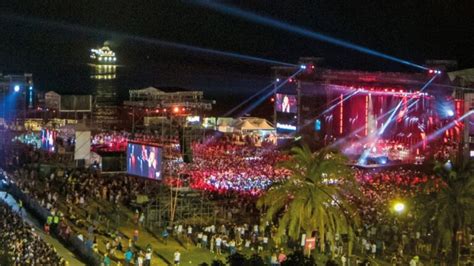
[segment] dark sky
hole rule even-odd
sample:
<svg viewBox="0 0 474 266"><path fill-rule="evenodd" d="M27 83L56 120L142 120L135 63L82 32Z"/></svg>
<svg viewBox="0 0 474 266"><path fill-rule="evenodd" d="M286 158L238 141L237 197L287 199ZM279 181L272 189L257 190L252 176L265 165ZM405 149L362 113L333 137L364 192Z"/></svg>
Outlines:
<svg viewBox="0 0 474 266"><path fill-rule="evenodd" d="M295 62L299 56L323 56L330 62L343 66L352 67L363 66L365 62L373 62L374 66L383 66L387 63L382 59L362 55L293 34L248 22L189 4L188 1L120 1L46 1L2 1L0 8L2 14L17 15L26 18L39 18L82 25L107 30L117 31L216 49L232 51L291 62ZM294 1L254 0L252 1L222 1L242 8L273 17L321 32L399 57L420 62L427 58L458 59L463 66L472 66L474 58L474 1L432 0L421 1L413 0L385 1L327 1L309 0ZM15 59L21 62L30 60L21 56L36 53L38 59L45 59L45 54L53 60L57 59L51 50L63 45L79 47L85 42L107 38L107 36L93 36L76 32L69 33L51 28L30 25L2 19L0 47L2 54L15 53L22 49L33 50L19 52ZM130 47L131 41L111 38L119 46L123 43ZM396 67L389 63L388 67Z"/></svg>
<svg viewBox="0 0 474 266"><path fill-rule="evenodd" d="M134 65L154 63L177 72L185 70L187 76L193 76L194 71L204 71L212 84L212 77L229 76L228 82L244 77L249 81L260 80L263 84L270 79L270 65L253 63L246 63L222 57L218 58L146 44L121 36L87 32L79 30L59 28L52 21L68 24L74 24L103 30L128 33L134 35L229 51L295 63L300 56L320 56L326 58L326 64L331 67L376 70L412 71L416 70L382 59L341 48L294 34L249 22L190 4L189 1L162 0L146 1L117 0L111 1L58 1L0 1L0 71L39 71L38 69L57 64L84 62L87 58L89 49L106 40L111 40L123 64ZM269 16L395 56L422 64L425 59L454 59L459 61L461 67L474 67L474 1L434 0L363 1L341 0L255 0L251 1L224 1L229 4L260 14ZM37 22L24 22L33 19Z"/></svg>

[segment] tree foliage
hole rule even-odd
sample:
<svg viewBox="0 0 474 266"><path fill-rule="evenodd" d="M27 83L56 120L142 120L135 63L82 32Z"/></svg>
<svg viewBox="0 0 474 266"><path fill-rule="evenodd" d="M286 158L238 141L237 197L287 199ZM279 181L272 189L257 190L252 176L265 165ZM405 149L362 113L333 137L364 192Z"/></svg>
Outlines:
<svg viewBox="0 0 474 266"><path fill-rule="evenodd" d="M467 225L472 225L474 214L474 178L473 165L457 163L452 165L438 162L433 169L442 180L442 184L432 181L427 183L425 188L427 193L419 196L417 200L421 206L419 206L421 213L419 217L420 223L426 224L427 221L434 221L433 227L436 240L435 247L451 250L453 257L456 252L457 240L456 233L465 229Z"/></svg>
<svg viewBox="0 0 474 266"><path fill-rule="evenodd" d="M286 234L297 240L303 232L310 236L316 230L319 234L319 240L320 248L324 251L325 236L346 233L353 235L352 227L359 222L357 213L347 197L357 195L357 186L352 169L348 167L346 158L337 152L324 149L314 153L305 145L301 147L295 147L291 148L292 158L281 165L292 173L288 180L274 185L259 199L257 206L265 212L264 221L271 221L275 218L279 218L278 222L277 239ZM330 237L329 242L335 241Z"/></svg>

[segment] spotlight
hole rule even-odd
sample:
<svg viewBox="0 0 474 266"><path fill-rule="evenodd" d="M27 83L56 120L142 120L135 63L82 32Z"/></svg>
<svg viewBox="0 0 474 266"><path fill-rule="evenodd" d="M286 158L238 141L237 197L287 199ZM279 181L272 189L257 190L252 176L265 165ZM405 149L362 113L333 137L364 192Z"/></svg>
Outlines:
<svg viewBox="0 0 474 266"><path fill-rule="evenodd" d="M17 92L21 91L20 90L20 86L19 85L15 85L14 87L14 91Z"/></svg>
<svg viewBox="0 0 474 266"><path fill-rule="evenodd" d="M276 82L280 82L280 78L276 78Z"/></svg>
<svg viewBox="0 0 474 266"><path fill-rule="evenodd" d="M31 87L30 85L29 90L32 91L33 89L32 85Z"/></svg>
<svg viewBox="0 0 474 266"><path fill-rule="evenodd" d="M450 109L448 109L447 111L446 109L446 114L451 117L452 116L454 116L454 111Z"/></svg>
<svg viewBox="0 0 474 266"><path fill-rule="evenodd" d="M300 65L300 69L304 69L302 70L306 69L306 65Z"/></svg>
<svg viewBox="0 0 474 266"><path fill-rule="evenodd" d="M433 68L432 70L431 68L428 72L430 73L428 74L433 74L434 72Z"/></svg>

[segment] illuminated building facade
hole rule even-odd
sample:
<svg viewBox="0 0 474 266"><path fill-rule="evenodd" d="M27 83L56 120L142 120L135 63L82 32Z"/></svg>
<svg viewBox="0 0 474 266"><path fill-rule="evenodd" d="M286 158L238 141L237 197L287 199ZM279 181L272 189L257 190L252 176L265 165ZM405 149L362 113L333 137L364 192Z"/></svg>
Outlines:
<svg viewBox="0 0 474 266"><path fill-rule="evenodd" d="M117 86L116 82L117 74L117 58L115 52L114 53L106 43L102 48L96 49L91 49L90 57L92 61L90 65L92 68L91 79L94 80L95 85L94 98L94 110L92 119L96 125L106 128L113 128L119 125L118 106Z"/></svg>
<svg viewBox="0 0 474 266"><path fill-rule="evenodd" d="M170 88L173 90L181 90L179 91L168 92L152 87L142 89L129 91L130 99L124 102L125 107L130 110L129 115L131 115L135 123L143 126L146 124L151 125L153 120L160 121L169 120L170 117L183 119L184 122L187 117L202 116L212 109L213 102L205 99L202 91L187 91L177 88Z"/></svg>

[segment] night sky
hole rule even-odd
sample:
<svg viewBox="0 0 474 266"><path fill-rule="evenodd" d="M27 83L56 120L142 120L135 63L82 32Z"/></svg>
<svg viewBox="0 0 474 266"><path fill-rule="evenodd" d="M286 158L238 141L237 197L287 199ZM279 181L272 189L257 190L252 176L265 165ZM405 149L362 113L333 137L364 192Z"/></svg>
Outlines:
<svg viewBox="0 0 474 266"><path fill-rule="evenodd" d="M417 71L408 67L382 59L341 48L294 34L249 22L191 4L187 1L8 1L2 1L0 5L0 71L32 71L40 81L45 69L53 71L55 66L86 63L89 49L109 40L123 65L141 67L146 71L160 73L151 83L162 85L192 87L221 87L223 94L240 92L239 87L246 87L251 91L266 84L271 78L270 65L241 61L166 48L144 43L105 32L121 32L133 35L234 52L294 63L302 56L325 57L327 66L336 68L389 71ZM255 1L221 1L246 10L269 16L398 57L422 64L425 59L454 59L459 61L461 68L474 67L474 1L405 0L393 1L293 1ZM100 29L97 33L81 30L75 27L61 28L58 24L67 25L71 24Z"/></svg>

